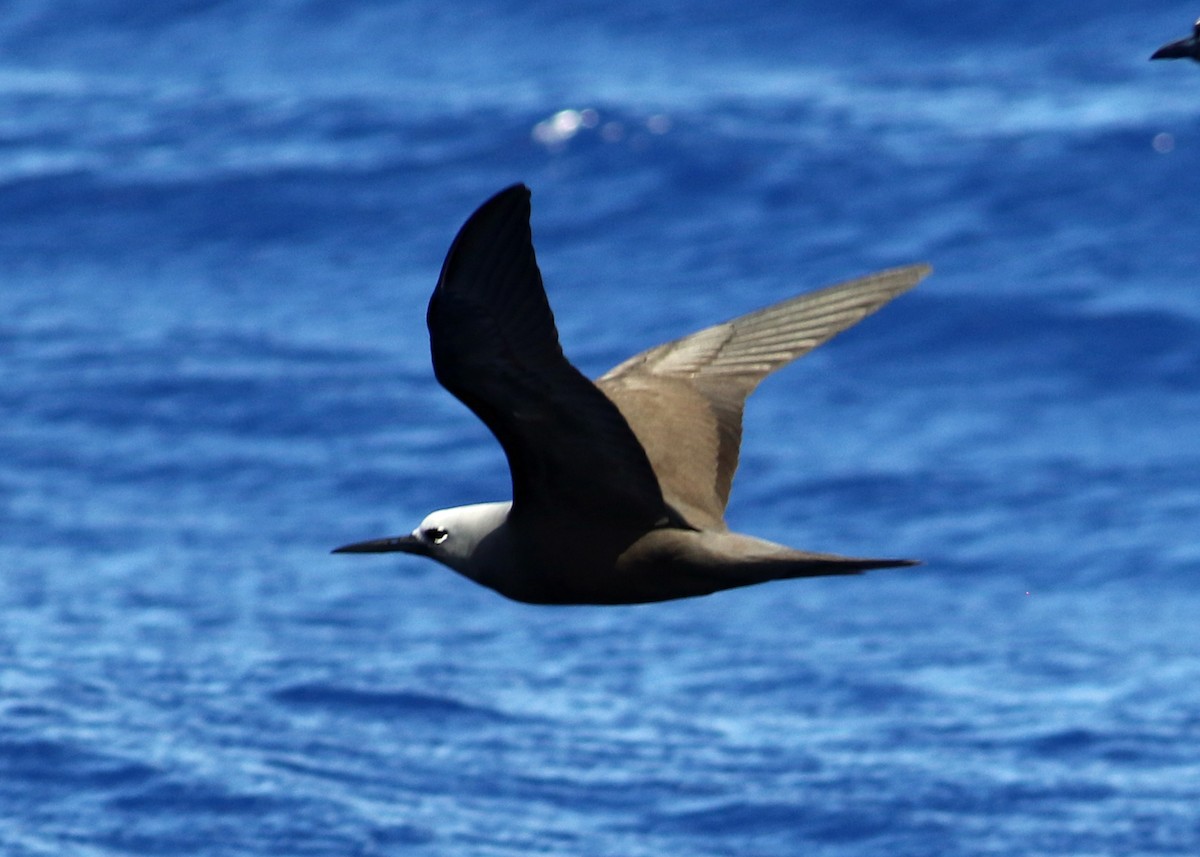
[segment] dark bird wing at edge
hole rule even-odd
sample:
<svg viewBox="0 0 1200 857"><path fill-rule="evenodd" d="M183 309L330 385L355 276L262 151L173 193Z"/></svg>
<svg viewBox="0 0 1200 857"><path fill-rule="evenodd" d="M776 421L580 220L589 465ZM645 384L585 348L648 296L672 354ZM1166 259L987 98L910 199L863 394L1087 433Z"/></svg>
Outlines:
<svg viewBox="0 0 1200 857"><path fill-rule="evenodd" d="M507 455L513 483L514 516L529 512L548 515L619 516L623 525L646 530L663 523L668 514L657 479L644 450L615 405L564 357L536 261L530 229L530 190L520 183L503 190L484 203L463 225L449 250L427 312L434 371L440 383L473 411L495 435Z"/></svg>
<svg viewBox="0 0 1200 857"><path fill-rule="evenodd" d="M1164 45L1151 54L1150 60L1190 58L1200 63L1200 20L1197 20L1193 26L1193 35L1187 38L1172 42Z"/></svg>
<svg viewBox="0 0 1200 857"><path fill-rule="evenodd" d="M724 514L738 462L744 401L765 376L815 348L914 286L932 270L927 264L890 270L807 293L645 351L620 364L600 378L596 383L619 408L643 445L659 477L664 498L695 527L705 529L724 529Z"/></svg>

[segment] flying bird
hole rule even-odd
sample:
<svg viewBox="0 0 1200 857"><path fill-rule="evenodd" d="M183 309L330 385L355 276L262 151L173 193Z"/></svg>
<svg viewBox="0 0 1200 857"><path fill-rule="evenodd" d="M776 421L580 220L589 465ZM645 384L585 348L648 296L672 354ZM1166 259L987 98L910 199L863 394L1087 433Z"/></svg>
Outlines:
<svg viewBox="0 0 1200 857"><path fill-rule="evenodd" d="M498 192L469 217L450 247L427 311L433 366L437 380L482 420L504 448L511 473L513 500L435 510L409 535L363 541L335 549L336 553L406 552L433 559L515 601L542 604L633 604L684 598L778 579L859 573L871 569L915 565L914 560L855 558L803 551L729 530L723 518L738 461L744 401L764 377L821 344L919 283L931 270L926 264L897 268L802 295L650 349L623 362L592 383L564 357L535 256L530 227L530 190L520 183Z"/></svg>
<svg viewBox="0 0 1200 857"><path fill-rule="evenodd" d="M1193 34L1187 38L1169 43L1161 47L1151 55L1150 60L1163 59L1170 59L1189 58L1200 63L1200 20L1197 20L1193 26Z"/></svg>

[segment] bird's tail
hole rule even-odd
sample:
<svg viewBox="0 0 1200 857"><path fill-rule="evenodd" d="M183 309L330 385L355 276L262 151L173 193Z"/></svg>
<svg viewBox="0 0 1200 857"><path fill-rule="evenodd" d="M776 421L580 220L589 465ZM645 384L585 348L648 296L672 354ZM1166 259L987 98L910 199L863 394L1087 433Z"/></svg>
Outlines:
<svg viewBox="0 0 1200 857"><path fill-rule="evenodd" d="M734 577L745 577L748 583L753 583L784 579L810 577L852 575L878 569L909 567L921 564L919 560L883 558L860 558L789 550L788 554L748 558L725 567L727 572Z"/></svg>
<svg viewBox="0 0 1200 857"><path fill-rule="evenodd" d="M916 560L893 558L861 558L803 551L730 531L701 531L659 530L647 535L629 557L635 566L653 571L642 578L662 585L663 592L645 593L643 601L703 594L775 580L808 577L852 575L875 569L907 567L921 564Z"/></svg>

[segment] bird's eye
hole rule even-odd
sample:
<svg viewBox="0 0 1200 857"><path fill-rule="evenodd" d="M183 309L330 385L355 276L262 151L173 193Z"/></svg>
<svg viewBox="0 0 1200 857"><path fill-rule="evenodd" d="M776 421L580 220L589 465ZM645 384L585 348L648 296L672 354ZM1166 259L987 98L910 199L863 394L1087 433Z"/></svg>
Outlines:
<svg viewBox="0 0 1200 857"><path fill-rule="evenodd" d="M424 530L424 535L425 539L435 545L439 545L446 541L449 536L448 531L442 528L435 527Z"/></svg>

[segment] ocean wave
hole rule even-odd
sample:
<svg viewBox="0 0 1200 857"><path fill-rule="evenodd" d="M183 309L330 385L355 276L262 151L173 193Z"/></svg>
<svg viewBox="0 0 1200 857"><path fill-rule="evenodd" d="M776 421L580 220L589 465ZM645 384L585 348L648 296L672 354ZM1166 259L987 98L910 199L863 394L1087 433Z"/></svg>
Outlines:
<svg viewBox="0 0 1200 857"><path fill-rule="evenodd" d="M323 710L333 713L370 718L382 717L438 723L446 719L464 719L491 722L504 722L510 720L509 716L496 709L465 703L451 697L411 691L392 691L366 690L328 683L301 683L279 689L271 695L274 700L285 705Z"/></svg>

